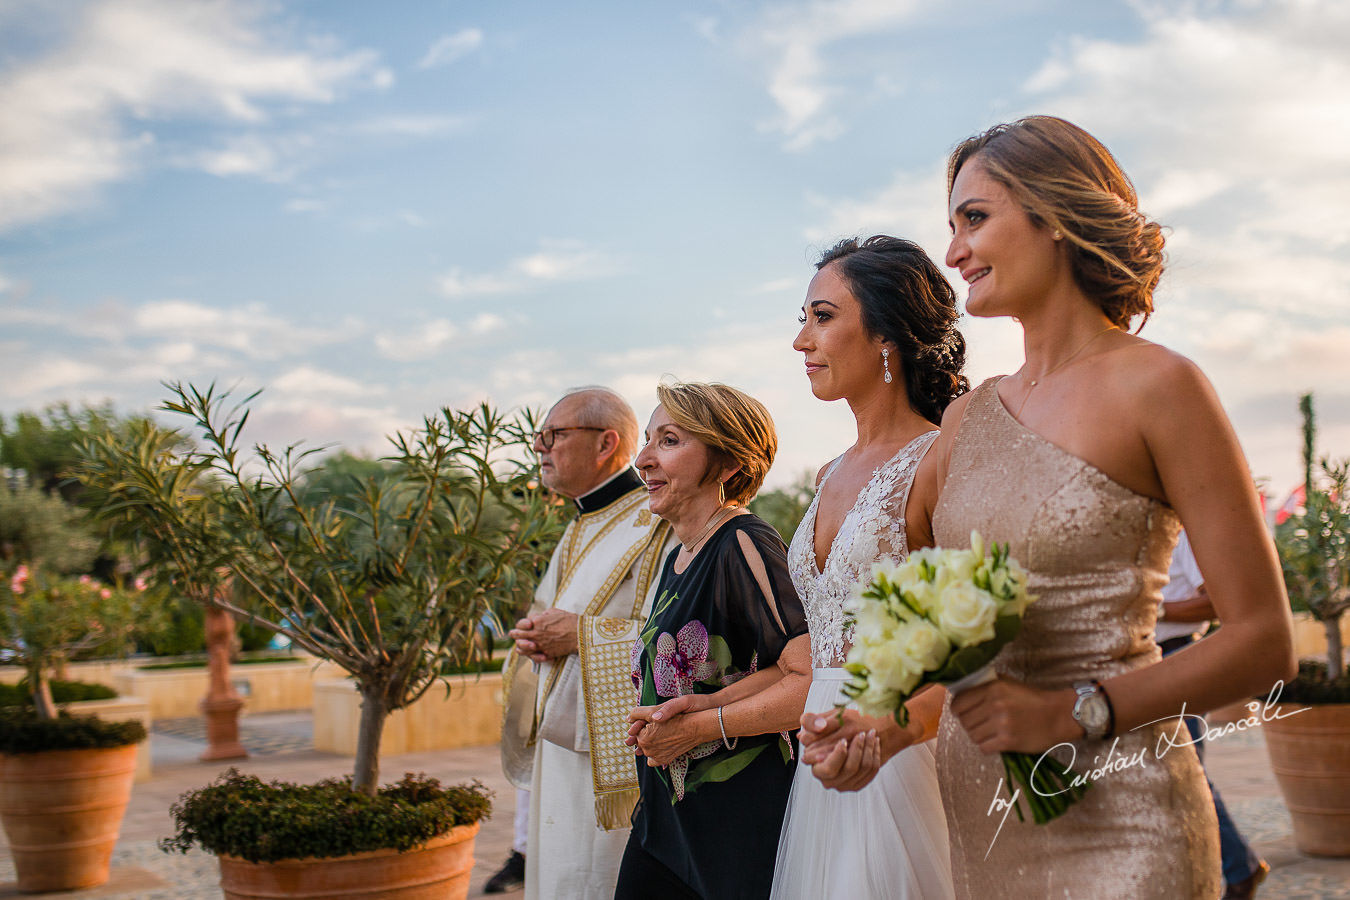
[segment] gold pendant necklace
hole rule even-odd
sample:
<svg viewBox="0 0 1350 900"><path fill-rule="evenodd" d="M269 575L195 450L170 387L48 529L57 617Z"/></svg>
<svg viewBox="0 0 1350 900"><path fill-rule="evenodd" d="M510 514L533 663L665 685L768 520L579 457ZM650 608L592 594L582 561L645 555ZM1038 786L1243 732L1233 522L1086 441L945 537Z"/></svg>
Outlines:
<svg viewBox="0 0 1350 900"><path fill-rule="evenodd" d="M1100 336L1118 327L1114 325L1110 325L1096 333L1084 343L1068 357L1041 375L1039 379L1031 379L1025 395L1014 417L1020 421L1021 412L1025 407L1033 390L1037 387L1039 383L1072 361Z"/></svg>

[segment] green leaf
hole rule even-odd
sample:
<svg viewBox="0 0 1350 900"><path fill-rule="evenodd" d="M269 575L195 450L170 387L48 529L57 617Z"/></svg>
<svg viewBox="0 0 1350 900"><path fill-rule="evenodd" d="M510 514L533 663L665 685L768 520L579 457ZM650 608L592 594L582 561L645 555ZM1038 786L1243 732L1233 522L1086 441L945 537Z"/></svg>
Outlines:
<svg viewBox="0 0 1350 900"><path fill-rule="evenodd" d="M741 771L766 749L768 743L761 743L756 746L728 754L718 753L691 766L685 781L686 794L699 785L706 782L725 782Z"/></svg>

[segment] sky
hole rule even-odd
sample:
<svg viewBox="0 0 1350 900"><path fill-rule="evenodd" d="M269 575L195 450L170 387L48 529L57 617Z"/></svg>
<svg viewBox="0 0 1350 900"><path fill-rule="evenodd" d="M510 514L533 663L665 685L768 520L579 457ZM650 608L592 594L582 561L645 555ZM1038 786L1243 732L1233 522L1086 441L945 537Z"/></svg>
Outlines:
<svg viewBox="0 0 1350 900"><path fill-rule="evenodd" d="M946 248L944 157L962 137L1032 112L1066 116L1105 141L1137 184L1144 213L1168 226L1169 265L1143 335L1194 359L1214 382L1256 474L1281 498L1300 478L1298 394L1315 392L1323 454L1350 456L1350 7L1341 0L1188 0L1084 3L1078 0L885 0L496 3L185 0L0 0L0 416L59 402L112 402L120 412L145 412L166 399L165 380L260 389L246 439L280 445L299 440L381 455L386 436L447 405L544 406L570 386L605 383L626 394L645 423L661 377L730 382L765 401L779 425L780 451L768 486L785 485L846 449L855 437L847 407L814 400L792 341L815 258L841 237L889 232L917 240L940 262ZM1021 365L1021 334L1013 322L964 319L972 383Z"/></svg>

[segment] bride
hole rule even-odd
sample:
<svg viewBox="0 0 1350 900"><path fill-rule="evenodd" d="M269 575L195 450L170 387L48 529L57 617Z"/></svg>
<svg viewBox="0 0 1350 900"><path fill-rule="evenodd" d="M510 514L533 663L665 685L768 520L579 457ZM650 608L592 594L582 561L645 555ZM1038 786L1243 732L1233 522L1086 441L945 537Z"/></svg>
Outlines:
<svg viewBox="0 0 1350 900"><path fill-rule="evenodd" d="M814 671L804 718L833 710L847 676L841 667L852 635L844 623L843 604L854 584L868 577L874 561L905 558L910 548L931 545L928 510L936 500L936 480L922 463L937 434L936 425L950 401L969 387L963 375L964 339L953 326L958 316L954 291L919 246L894 237L874 236L864 241L844 240L823 255L809 287L794 348L803 353L813 395L824 401L847 400L857 422L857 442L819 472L816 494L789 546L789 572L808 615ZM845 793L824 788L805 763L796 772L777 855L772 893L773 898L946 898L952 896L946 821L936 777L934 754L922 721L933 722L935 710L914 709L942 701L939 693L914 700L910 731L889 728L859 733L830 750L837 764L849 755L876 753L884 740L889 761L866 789Z"/></svg>

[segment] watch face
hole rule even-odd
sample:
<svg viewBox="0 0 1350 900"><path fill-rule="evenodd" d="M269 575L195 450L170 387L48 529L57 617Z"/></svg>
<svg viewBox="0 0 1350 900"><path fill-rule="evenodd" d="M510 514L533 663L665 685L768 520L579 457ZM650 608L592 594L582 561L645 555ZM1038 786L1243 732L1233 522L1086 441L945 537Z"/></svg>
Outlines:
<svg viewBox="0 0 1350 900"><path fill-rule="evenodd" d="M1085 728L1091 732L1103 733L1108 723L1109 712L1106 702L1099 694L1093 694L1082 698L1079 710L1078 719Z"/></svg>

